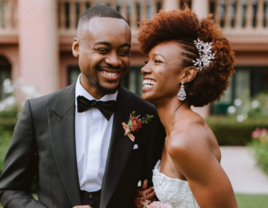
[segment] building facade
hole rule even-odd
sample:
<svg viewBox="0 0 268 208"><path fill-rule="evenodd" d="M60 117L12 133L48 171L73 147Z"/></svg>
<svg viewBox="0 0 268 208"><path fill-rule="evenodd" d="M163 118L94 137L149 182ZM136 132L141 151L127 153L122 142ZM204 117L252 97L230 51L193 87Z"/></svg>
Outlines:
<svg viewBox="0 0 268 208"><path fill-rule="evenodd" d="M142 80L140 70L144 63L146 56L139 53L139 45L137 39L139 21L146 18L150 18L161 9L167 10L184 8L185 3L202 18L212 13L215 21L229 40L236 54L236 73L231 80L231 84L221 101L201 109L195 109L203 115L225 113L228 106L246 90L250 91L250 96L254 96L260 92L268 90L268 1L262 0L44 0L0 0L0 100L5 99L2 84L7 77L14 81L19 78L23 78L25 85L35 86L41 96L65 87L75 81L79 72L78 61L72 55L71 47L73 39L76 35L76 28L79 15L87 8L100 4L105 4L114 8L122 14L129 23L132 31L131 64L130 70L122 82L122 84L135 93L141 96Z"/></svg>

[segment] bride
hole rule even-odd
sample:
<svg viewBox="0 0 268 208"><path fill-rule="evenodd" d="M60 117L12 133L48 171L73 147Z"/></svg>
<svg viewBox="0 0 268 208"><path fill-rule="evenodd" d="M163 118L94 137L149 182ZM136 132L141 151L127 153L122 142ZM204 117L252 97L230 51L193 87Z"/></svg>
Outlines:
<svg viewBox="0 0 268 208"><path fill-rule="evenodd" d="M148 57L146 64L142 69L144 84L142 98L157 106L157 111L166 131L166 137L161 160L156 165L153 171L154 190L158 199L162 202L170 205L174 208L236 208L237 204L231 184L226 174L220 164L221 154L217 141L213 133L202 117L191 110L191 106L201 107L220 99L229 84L228 78L234 73L234 53L229 43L214 23L210 16L199 22L197 15L186 8L185 11L175 10L167 12L162 11L154 16L152 20L142 20L138 39L140 43L142 52L147 53Z"/></svg>

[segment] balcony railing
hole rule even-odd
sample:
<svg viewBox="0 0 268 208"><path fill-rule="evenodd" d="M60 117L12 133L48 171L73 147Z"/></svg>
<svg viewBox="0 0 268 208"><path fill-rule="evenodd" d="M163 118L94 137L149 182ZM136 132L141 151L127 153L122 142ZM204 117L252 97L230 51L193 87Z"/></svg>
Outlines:
<svg viewBox="0 0 268 208"><path fill-rule="evenodd" d="M215 22L217 24L222 28L225 35L246 36L261 36L268 35L268 1L262 0L210 0L210 13L213 13Z"/></svg>
<svg viewBox="0 0 268 208"><path fill-rule="evenodd" d="M239 36L260 37L264 37L268 35L268 0L209 0L209 12L214 14L214 20L223 30L224 34L228 36L241 37ZM138 29L138 22L143 19L150 18L162 8L165 0L58 0L57 14L58 16L58 30L60 39L73 38L76 34L77 22L80 14L86 9L99 4L105 4L110 6L119 11L122 15L129 23L134 37L137 35ZM18 0L0 0L0 37L18 37ZM186 2L191 6L191 0L180 0L180 7L183 7L183 3Z"/></svg>
<svg viewBox="0 0 268 208"><path fill-rule="evenodd" d="M0 36L3 37L18 36L18 11L17 7L18 5L17 0L0 0Z"/></svg>
<svg viewBox="0 0 268 208"><path fill-rule="evenodd" d="M100 1L94 0L59 0L58 5L58 22L60 34L61 37L67 37L65 36L75 35L75 33L79 16L84 10L88 8L99 4L106 5L110 6L115 9L126 19L130 26L133 34L137 34L138 28L138 22L143 19L150 18L162 8L162 0L119 0L121 1L115 0L98 0Z"/></svg>

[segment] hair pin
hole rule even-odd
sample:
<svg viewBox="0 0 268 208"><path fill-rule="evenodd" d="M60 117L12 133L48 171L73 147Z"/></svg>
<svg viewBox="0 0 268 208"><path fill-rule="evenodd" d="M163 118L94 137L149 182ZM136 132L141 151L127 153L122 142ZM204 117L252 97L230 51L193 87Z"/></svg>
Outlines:
<svg viewBox="0 0 268 208"><path fill-rule="evenodd" d="M211 62L212 59L214 59L215 55L216 54L212 53L212 46L211 46L213 43L206 42L200 41L199 37L196 42L196 40L194 40L194 43L196 47L199 51L199 58L195 59L197 60L192 62L194 63L194 66L196 66L197 70L200 71L205 67L208 67Z"/></svg>

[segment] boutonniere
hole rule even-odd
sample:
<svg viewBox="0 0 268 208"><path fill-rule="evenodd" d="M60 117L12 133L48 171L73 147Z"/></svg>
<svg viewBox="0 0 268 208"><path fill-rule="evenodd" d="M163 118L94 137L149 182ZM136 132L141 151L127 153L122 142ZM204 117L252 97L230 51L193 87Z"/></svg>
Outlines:
<svg viewBox="0 0 268 208"><path fill-rule="evenodd" d="M144 117L140 118L140 115L136 116L135 117L136 112L134 110L130 115L130 116L129 120L127 124L123 122L122 124L125 131L125 135L124 133L125 137L127 135L134 143L135 137L133 134L135 132L139 131L142 127L143 124L148 124L154 116L152 115L147 115L146 113L146 117Z"/></svg>

